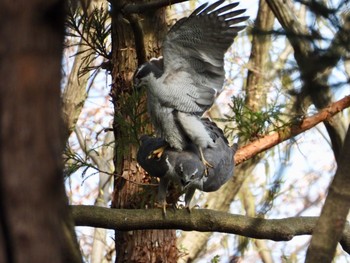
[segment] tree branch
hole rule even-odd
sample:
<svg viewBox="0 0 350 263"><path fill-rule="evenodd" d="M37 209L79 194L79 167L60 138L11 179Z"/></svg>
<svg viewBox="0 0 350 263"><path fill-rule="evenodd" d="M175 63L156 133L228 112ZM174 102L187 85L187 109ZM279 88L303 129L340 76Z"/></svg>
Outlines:
<svg viewBox="0 0 350 263"><path fill-rule="evenodd" d="M288 39L293 47L294 48L296 60L299 62L299 55L301 59L308 55L312 52L310 44L307 37L305 37L309 35L307 30L304 26L300 24L294 13L289 1L273 0L266 0L269 6L278 20L281 25L286 32Z"/></svg>
<svg viewBox="0 0 350 263"><path fill-rule="evenodd" d="M305 235L311 235L319 217L293 217L282 219L270 219L256 218L205 209L193 209L190 214L186 209L174 210L168 210L165 219L161 209L111 209L93 206L86 206L78 205L70 207L77 226L86 226L113 229L117 229L120 231L126 231L146 229L180 229L185 231L216 232L235 234L258 239L268 239L276 241L290 241L294 236ZM340 243L346 252L350 254L350 226L348 222L344 229Z"/></svg>
<svg viewBox="0 0 350 263"><path fill-rule="evenodd" d="M143 34L142 27L136 16L136 15L131 14L127 14L125 18L129 21L133 34L134 34L136 55L138 63L138 66L140 66L144 63L145 63L147 59L145 47L144 38Z"/></svg>
<svg viewBox="0 0 350 263"><path fill-rule="evenodd" d="M347 221L346 219L350 208L350 165L349 161L350 151L350 129L348 129L342 152L338 164L338 168L330 187L329 192L324 205L319 219L315 228L307 254L306 262L331 262L336 251L337 244L343 232L343 229Z"/></svg>
<svg viewBox="0 0 350 263"><path fill-rule="evenodd" d="M347 96L342 99L338 101L333 103L316 114L310 117L303 119L299 125L295 125L289 126L285 128L281 131L265 136L241 148L236 152L235 157L235 164L237 165L272 147L305 131L313 127L321 122L329 121L333 116L341 111L346 108L350 106L350 96Z"/></svg>
<svg viewBox="0 0 350 263"><path fill-rule="evenodd" d="M257 111L263 107L264 95L266 92L265 86L267 85L266 80L269 70L268 64L272 62L271 61L269 51L271 47L272 40L271 35L262 34L258 33L254 33L252 41L252 48L249 60L249 66L248 70L246 88L245 86L246 94L246 103L251 110ZM265 0L259 0L259 7L257 17L254 24L254 30L261 31L263 32L272 30L275 19L274 15L267 4Z"/></svg>
<svg viewBox="0 0 350 263"><path fill-rule="evenodd" d="M83 52L86 48L81 41L78 48L78 52L74 60L73 66L71 71L69 75L68 81L62 93L62 113L63 119L65 126L65 137L64 141L67 141L71 133L75 127L87 97L86 86L89 78L89 74L85 74L79 78L79 71L82 67L87 66L83 59Z"/></svg>
<svg viewBox="0 0 350 263"><path fill-rule="evenodd" d="M302 90L297 96L297 100L295 104L296 108L307 108L309 105L300 106L305 104L305 98L310 97L312 102L317 109L321 109L331 102L331 96L330 87L327 82L332 68L336 65L341 57L346 54L346 43L348 43L349 24L349 20L346 15L343 26L339 30L335 36L329 48L322 56L320 52L314 52L311 41L316 38L311 36L306 27L300 23L293 12L293 8L289 1L275 0L266 0L269 6L286 32L287 37L294 49L294 56L300 70L301 78L304 84ZM335 120L324 123L331 140L335 157L337 160L345 137L346 131L344 126L340 119L336 118Z"/></svg>

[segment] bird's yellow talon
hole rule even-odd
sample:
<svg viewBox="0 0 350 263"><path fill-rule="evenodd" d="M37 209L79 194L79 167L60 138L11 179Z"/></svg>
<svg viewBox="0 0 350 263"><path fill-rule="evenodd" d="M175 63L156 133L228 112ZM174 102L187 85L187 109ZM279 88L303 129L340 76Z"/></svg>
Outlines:
<svg viewBox="0 0 350 263"><path fill-rule="evenodd" d="M199 148L200 153L202 162L205 166L205 176L208 176L209 174L209 168L213 168L213 165L211 164L207 161L206 160L203 153L202 148Z"/></svg>
<svg viewBox="0 0 350 263"><path fill-rule="evenodd" d="M150 155L148 155L147 159L150 159L155 158L160 159L167 146L163 146L153 151L152 152Z"/></svg>

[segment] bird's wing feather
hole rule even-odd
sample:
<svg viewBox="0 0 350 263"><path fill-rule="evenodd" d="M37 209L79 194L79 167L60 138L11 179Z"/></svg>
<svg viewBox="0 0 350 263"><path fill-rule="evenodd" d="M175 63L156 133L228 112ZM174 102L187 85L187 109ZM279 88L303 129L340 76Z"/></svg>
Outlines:
<svg viewBox="0 0 350 263"><path fill-rule="evenodd" d="M230 11L238 5L238 3L229 4L217 9L224 1L220 0L209 6L205 4L196 9L189 17L179 20L171 29L167 35L163 44L164 70L163 79L163 89L158 89L163 104L181 111L188 112L202 113L206 110L211 107L217 94L222 88L224 81L224 54L232 43L238 32L246 26L237 26L237 23L244 21L249 17L243 16L238 16L246 10L240 10Z"/></svg>

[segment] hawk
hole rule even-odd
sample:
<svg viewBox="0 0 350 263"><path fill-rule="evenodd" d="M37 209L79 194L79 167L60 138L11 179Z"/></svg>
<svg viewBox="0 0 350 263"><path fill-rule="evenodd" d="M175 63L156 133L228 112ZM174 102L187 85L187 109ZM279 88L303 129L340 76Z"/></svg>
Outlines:
<svg viewBox="0 0 350 263"><path fill-rule="evenodd" d="M176 22L167 34L163 43L163 57L152 59L138 68L134 75L134 85L138 88L145 87L147 91L147 109L151 120L159 136L165 140L170 146L178 151L182 151L190 145L198 147L199 156L207 168L214 165L204 159L203 150L209 147L214 147L215 143L211 137L210 132L200 119L205 111L211 107L217 95L223 87L225 75L224 68L224 54L233 42L239 31L243 30L245 26L239 24L249 18L242 15L246 9L234 9L240 3L232 3L219 7L225 0L220 0L210 5L204 4L199 7L188 17L183 18ZM166 146L163 146L152 153L161 155Z"/></svg>
<svg viewBox="0 0 350 263"><path fill-rule="evenodd" d="M216 124L206 119L199 119L207 129L214 143L213 148L206 148L202 151L204 156L214 167L210 168L205 176L206 167L200 159L198 153L198 148L192 143L184 150L180 152L172 148L167 147L159 159L155 156L149 159L149 155L156 149L165 145L166 143L164 139L151 137L145 135L141 137L141 145L138 151L137 160L141 167L152 176L160 178L158 190L158 202L162 205L164 214L165 213L167 190L170 180L181 187L185 194L185 207L190 210L190 203L197 188L198 189L205 192L210 192L218 190L224 184L234 175L234 156L237 149L237 143L230 147L227 140L224 136L222 130L216 126Z"/></svg>

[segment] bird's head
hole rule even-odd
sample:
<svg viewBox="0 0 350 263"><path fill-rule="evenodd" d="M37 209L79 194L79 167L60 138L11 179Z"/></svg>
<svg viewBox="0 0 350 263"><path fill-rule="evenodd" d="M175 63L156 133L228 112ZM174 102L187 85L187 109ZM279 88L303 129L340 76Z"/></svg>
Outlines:
<svg viewBox="0 0 350 263"><path fill-rule="evenodd" d="M138 89L148 86L150 81L157 79L163 74L163 68L164 70L163 63L163 57L158 57L160 58L152 58L150 61L143 64L135 71L133 78L134 87Z"/></svg>
<svg viewBox="0 0 350 263"><path fill-rule="evenodd" d="M181 185L184 189L189 188L187 187L192 186L196 185L197 187L196 188L200 187L199 184L201 184L201 179L204 175L204 168L202 163L200 160L196 161L189 159L187 160L183 160L182 162L178 162L176 166L175 167L175 171L177 175Z"/></svg>

